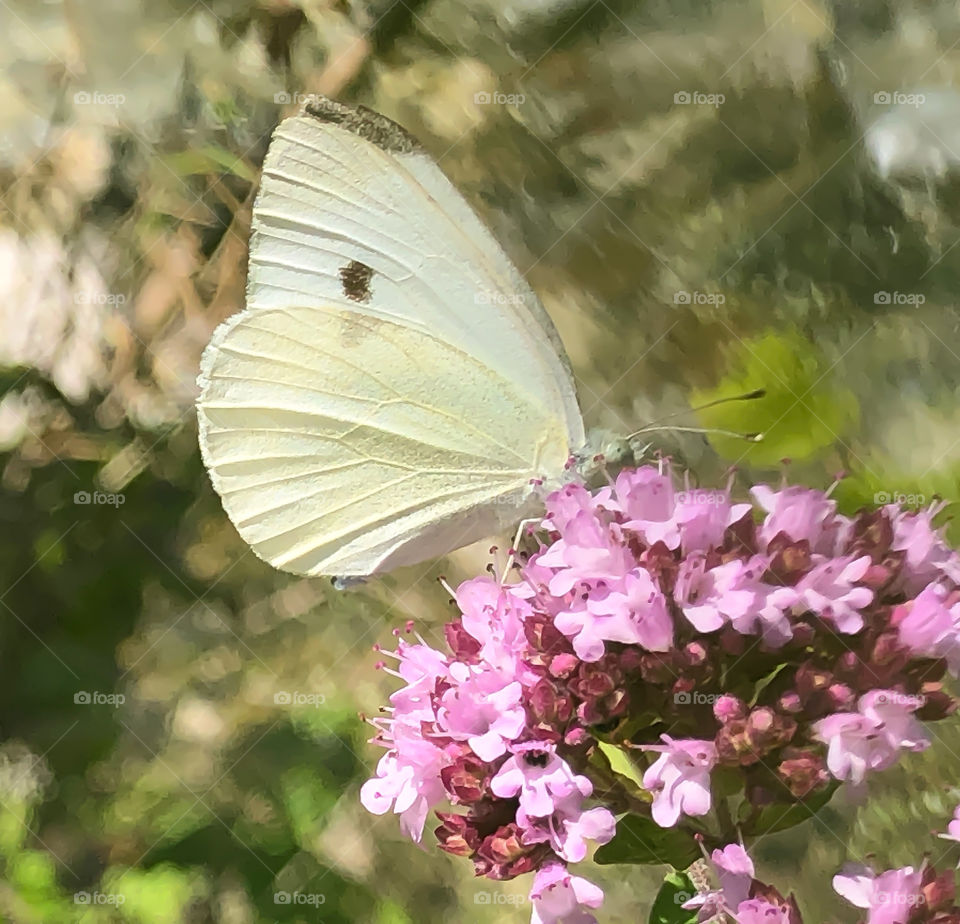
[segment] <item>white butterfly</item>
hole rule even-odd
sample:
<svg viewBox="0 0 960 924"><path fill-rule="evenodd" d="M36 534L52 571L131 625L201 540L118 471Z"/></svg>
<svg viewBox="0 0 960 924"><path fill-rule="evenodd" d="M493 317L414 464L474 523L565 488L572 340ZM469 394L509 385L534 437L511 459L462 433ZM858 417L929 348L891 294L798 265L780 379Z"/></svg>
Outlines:
<svg viewBox="0 0 960 924"><path fill-rule="evenodd" d="M440 555L504 529L535 510L543 489L531 482L542 478L547 489L563 483L565 464L586 442L569 364L553 324L531 289L451 183L407 132L379 114L319 98L277 128L267 155L254 212L246 309L218 327L202 358L198 411L202 456L231 521L258 555L278 568L306 575L366 576Z"/></svg>

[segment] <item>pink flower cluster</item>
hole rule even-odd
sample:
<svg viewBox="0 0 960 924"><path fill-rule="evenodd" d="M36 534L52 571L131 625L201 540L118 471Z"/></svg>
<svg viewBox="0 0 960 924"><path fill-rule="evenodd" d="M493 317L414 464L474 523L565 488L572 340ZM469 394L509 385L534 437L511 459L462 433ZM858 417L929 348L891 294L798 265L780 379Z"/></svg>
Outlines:
<svg viewBox="0 0 960 924"><path fill-rule="evenodd" d="M730 844L723 848L714 850L710 858L711 864L719 882L719 888L699 894L682 905L686 909L699 909L697 922L713 922L731 919L741 924L803 924L794 897L785 898L771 886L762 883L755 878L754 863L740 844Z"/></svg>
<svg viewBox="0 0 960 924"><path fill-rule="evenodd" d="M867 912L864 924L960 924L960 909L955 904L955 885L952 871L938 872L925 862L918 870L910 866L877 873L865 864L848 863L833 879L834 890L851 904ZM683 909L698 909L697 922L732 920L742 924L804 924L794 896L785 898L773 887L756 879L754 863L740 844L731 844L711 852L710 863L719 884L718 888L700 893L684 903Z"/></svg>
<svg viewBox="0 0 960 924"><path fill-rule="evenodd" d="M441 849L472 859L477 873L499 880L534 871L533 921L590 922L602 896L596 887L569 873L565 866L585 858L589 842L604 844L616 833L612 809L644 814L661 827L690 826L714 808L711 782L717 767L736 769L747 800L736 822L748 837L763 833L765 810L831 791L839 780L855 783L929 743L921 722L941 718L957 707L939 682L947 670L960 670L960 560L932 525L939 507L916 513L891 506L845 518L826 493L798 487L753 487L754 504L732 504L728 491L677 490L668 470L646 467L621 471L615 483L594 492L573 483L548 496L538 550L524 558L517 584L481 578L463 583L454 594L461 616L444 628L448 651L400 640L396 654L404 687L394 694L375 740L388 749L361 795L370 812L396 812L406 833L419 842L428 814L446 802L460 810L438 812ZM644 795L611 771L597 750L600 742L621 747L642 765ZM602 782L605 806L589 806L596 782Z"/></svg>
<svg viewBox="0 0 960 924"><path fill-rule="evenodd" d="M868 866L850 863L832 880L835 891L854 906L868 912L864 924L960 924L960 909L955 904L955 886L953 872L948 870L938 875L933 867L925 863L916 871L912 866L888 870L878 874Z"/></svg>

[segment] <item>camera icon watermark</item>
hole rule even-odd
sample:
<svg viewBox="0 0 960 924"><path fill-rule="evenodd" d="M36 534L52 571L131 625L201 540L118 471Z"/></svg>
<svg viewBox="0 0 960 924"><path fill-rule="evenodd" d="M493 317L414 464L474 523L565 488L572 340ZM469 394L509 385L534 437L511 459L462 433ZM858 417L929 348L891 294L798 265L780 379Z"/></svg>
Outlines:
<svg viewBox="0 0 960 924"><path fill-rule="evenodd" d="M78 691L74 693L73 700L74 704L81 705L99 705L118 706L124 704L126 699L125 694L115 693L104 693L97 691L92 692L86 691Z"/></svg>
<svg viewBox="0 0 960 924"><path fill-rule="evenodd" d="M901 506L914 507L922 507L926 505L927 499L925 495L921 493L912 493L897 491L885 491L881 490L874 493L874 504L881 505L896 504Z"/></svg>
<svg viewBox="0 0 960 924"><path fill-rule="evenodd" d="M274 693L274 704L285 706L308 706L319 707L325 705L325 695L317 693L306 693L298 691L279 691Z"/></svg>
<svg viewBox="0 0 960 924"><path fill-rule="evenodd" d="M712 706L719 698L721 694L711 693L704 693L697 691L676 691L673 696L673 700L675 705L707 705Z"/></svg>
<svg viewBox="0 0 960 924"><path fill-rule="evenodd" d="M121 306L125 304L128 299L126 295L121 293L110 293L99 291L81 291L75 292L74 299L74 303L78 305L117 306Z"/></svg>
<svg viewBox="0 0 960 924"><path fill-rule="evenodd" d="M918 108L926 103L926 96L921 93L906 93L895 90L893 91L879 91L874 94L873 99L874 105L885 105L910 106Z"/></svg>
<svg viewBox="0 0 960 924"><path fill-rule="evenodd" d="M679 290L674 293L673 300L675 304L688 305L723 305L726 301L726 296L722 293Z"/></svg>
<svg viewBox="0 0 960 924"><path fill-rule="evenodd" d="M119 93L105 93L98 91L79 91L74 94L73 100L75 105L94 105L120 107L126 102L126 95Z"/></svg>
<svg viewBox="0 0 960 924"><path fill-rule="evenodd" d="M82 905L107 905L120 906L124 904L125 900L125 895L121 893L108 893L79 891L74 893L73 900L75 904Z"/></svg>
<svg viewBox="0 0 960 924"><path fill-rule="evenodd" d="M673 99L674 105L708 105L717 108L725 103L725 95L721 93L712 93L708 94L700 91L688 91L684 90L675 92Z"/></svg>
<svg viewBox="0 0 960 924"><path fill-rule="evenodd" d="M518 893L507 893L497 892L479 891L474 894L474 903L480 905L522 905L528 901L528 896Z"/></svg>
<svg viewBox="0 0 960 924"><path fill-rule="evenodd" d="M523 305L525 300L523 295L518 293L509 293L480 291L476 293L474 297L474 303L477 305L496 305L500 306L513 305Z"/></svg>
<svg viewBox="0 0 960 924"><path fill-rule="evenodd" d="M897 292L879 291L874 293L873 304L880 305L908 305L919 306L925 304L926 298L924 294L920 293L909 293Z"/></svg>
<svg viewBox="0 0 960 924"><path fill-rule="evenodd" d="M274 903L280 905L307 905L316 907L325 904L325 894L321 893L311 893L279 891L274 894Z"/></svg>
<svg viewBox="0 0 960 924"><path fill-rule="evenodd" d="M693 489L689 490L678 491L675 496L676 503L686 506L723 506L729 502L729 495L723 490Z"/></svg>
<svg viewBox="0 0 960 924"><path fill-rule="evenodd" d="M473 100L475 105L506 105L517 106L521 105L525 102L526 98L525 94L515 93L508 94L498 91L491 92L487 91L479 91L473 94Z"/></svg>
<svg viewBox="0 0 960 924"><path fill-rule="evenodd" d="M322 99L319 94L281 91L274 94L274 103L278 105L303 105L307 103L316 103Z"/></svg>
<svg viewBox="0 0 960 924"><path fill-rule="evenodd" d="M87 491L79 491L74 494L73 499L74 504L79 505L108 505L116 508L125 503L125 495L95 491L91 492Z"/></svg>
<svg viewBox="0 0 960 924"><path fill-rule="evenodd" d="M922 708L926 704L927 698L924 694L911 694L888 690L877 694L874 701L877 706L890 705L908 708L914 710Z"/></svg>

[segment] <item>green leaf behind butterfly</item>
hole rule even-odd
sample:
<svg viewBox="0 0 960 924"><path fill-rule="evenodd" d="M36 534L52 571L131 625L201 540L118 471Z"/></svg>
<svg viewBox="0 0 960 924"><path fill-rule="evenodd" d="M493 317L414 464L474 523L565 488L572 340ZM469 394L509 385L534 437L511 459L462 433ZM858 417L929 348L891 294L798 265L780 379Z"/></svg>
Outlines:
<svg viewBox="0 0 960 924"><path fill-rule="evenodd" d="M799 460L814 457L850 433L859 419L859 404L854 394L831 379L832 365L809 340L796 331L777 331L736 343L727 361L728 372L715 388L695 391L690 400L696 405L764 388L765 397L749 401L726 404L703 411L699 415L704 426L744 433L763 433L763 440L752 445L732 437L710 436L710 441L721 456L761 466L777 466L784 457Z"/></svg>

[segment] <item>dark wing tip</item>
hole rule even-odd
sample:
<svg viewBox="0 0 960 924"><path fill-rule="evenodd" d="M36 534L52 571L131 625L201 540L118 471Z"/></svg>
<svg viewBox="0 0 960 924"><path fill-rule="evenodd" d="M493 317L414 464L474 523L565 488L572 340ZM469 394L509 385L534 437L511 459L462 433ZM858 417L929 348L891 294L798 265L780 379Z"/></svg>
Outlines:
<svg viewBox="0 0 960 924"><path fill-rule="evenodd" d="M397 154L413 153L421 150L421 146L415 137L393 121L374 111L362 106L350 106L320 95L313 95L303 106L301 111L303 115L310 116L324 122L337 125L369 141L388 153Z"/></svg>
<svg viewBox="0 0 960 924"><path fill-rule="evenodd" d="M329 580L336 591L347 591L367 583L368 577L348 576L334 576Z"/></svg>

